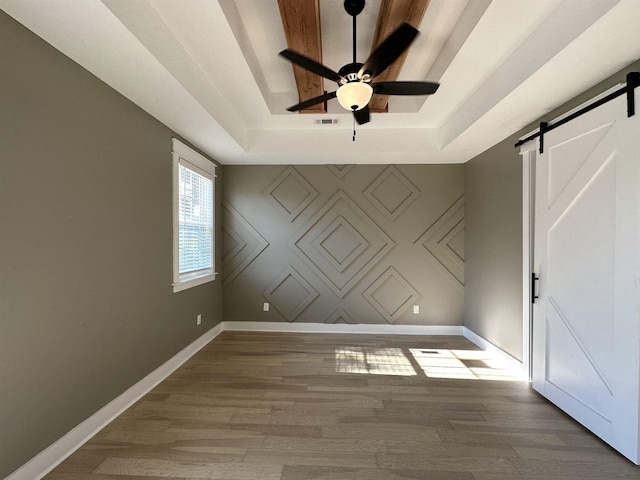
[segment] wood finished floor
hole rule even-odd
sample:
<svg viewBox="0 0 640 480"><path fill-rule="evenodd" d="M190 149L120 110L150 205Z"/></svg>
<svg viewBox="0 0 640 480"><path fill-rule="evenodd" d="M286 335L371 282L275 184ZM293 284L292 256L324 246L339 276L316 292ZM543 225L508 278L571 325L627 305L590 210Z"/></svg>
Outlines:
<svg viewBox="0 0 640 480"><path fill-rule="evenodd" d="M433 480L640 479L640 470L535 393L523 382L428 377L421 356L431 357L427 370L441 376L472 376L471 371L489 374L481 360L465 359L461 368L451 368L451 361L435 361L448 350L471 351L478 349L462 337L442 337L224 332L140 401L126 411L45 478L49 480L186 480L205 479L228 480L386 480L429 479Z"/></svg>

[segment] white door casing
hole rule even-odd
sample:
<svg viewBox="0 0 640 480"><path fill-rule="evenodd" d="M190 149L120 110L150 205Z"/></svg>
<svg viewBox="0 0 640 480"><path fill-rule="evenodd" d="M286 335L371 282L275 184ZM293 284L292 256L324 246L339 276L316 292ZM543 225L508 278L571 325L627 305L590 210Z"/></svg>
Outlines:
<svg viewBox="0 0 640 480"><path fill-rule="evenodd" d="M538 298L533 309L533 340L532 381L535 389L634 462L639 463L639 446L640 312L639 305L640 239L639 230L640 194L640 113L627 118L626 97L621 96L544 135L544 152L535 156L534 270L540 279L537 283Z"/></svg>

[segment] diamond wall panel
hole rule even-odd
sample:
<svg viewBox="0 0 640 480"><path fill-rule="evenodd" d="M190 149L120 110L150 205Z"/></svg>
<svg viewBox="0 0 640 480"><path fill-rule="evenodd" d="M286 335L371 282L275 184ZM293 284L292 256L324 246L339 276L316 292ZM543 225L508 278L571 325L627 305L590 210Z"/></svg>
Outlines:
<svg viewBox="0 0 640 480"><path fill-rule="evenodd" d="M419 295L415 288L393 267L390 267L366 289L362 295L385 320L389 323L394 323L404 312L408 307L416 302L419 297Z"/></svg>
<svg viewBox="0 0 640 480"><path fill-rule="evenodd" d="M287 167L282 173L264 192L265 198L274 205L276 209L288 217L290 221L294 221L297 216L317 197L318 193L316 189L293 167Z"/></svg>
<svg viewBox="0 0 640 480"><path fill-rule="evenodd" d="M264 296L289 322L293 322L298 315L307 308L312 301L318 296L318 292L292 267L287 267L272 283L264 292Z"/></svg>
<svg viewBox="0 0 640 480"><path fill-rule="evenodd" d="M269 244L260 234L256 229L251 226L245 218L241 215L229 204L223 203L222 208L223 254L222 262L223 266L222 278L225 285L230 282L235 278L256 259L261 252L266 249Z"/></svg>
<svg viewBox="0 0 640 480"><path fill-rule="evenodd" d="M374 264L393 248L394 242L344 191L339 190L301 230L298 236L291 245L307 264L338 297L342 298L351 290L367 270L367 266ZM329 238L329 234L337 230L337 225L341 228L348 247L353 251L341 261L337 261L336 257L343 257L339 252L336 256L323 244Z"/></svg>
<svg viewBox="0 0 640 480"><path fill-rule="evenodd" d="M227 225L222 227L222 260L223 264L226 264L238 254L247 244L238 234Z"/></svg>
<svg viewBox="0 0 640 480"><path fill-rule="evenodd" d="M464 232L464 222L461 222L455 230L449 237L447 241L447 245L451 252L457 256L460 262L464 263L465 255Z"/></svg>
<svg viewBox="0 0 640 480"><path fill-rule="evenodd" d="M353 169L354 165L352 164L347 164L333 165L331 164L326 166L337 178L342 179Z"/></svg>
<svg viewBox="0 0 640 480"><path fill-rule="evenodd" d="M340 216L333 221L312 243L316 249L337 271L342 272L362 253L371 245L366 240L344 217Z"/></svg>
<svg viewBox="0 0 640 480"><path fill-rule="evenodd" d="M440 271L459 289L464 288L464 241L462 236L464 228L464 198L461 197L449 208L416 240L416 244L421 245L429 258Z"/></svg>
<svg viewBox="0 0 640 480"><path fill-rule="evenodd" d="M416 186L394 166L389 166L364 192L364 196L380 211L391 221L395 220L420 194Z"/></svg>
<svg viewBox="0 0 640 480"><path fill-rule="evenodd" d="M343 310L339 308L323 323L328 324L356 324L357 322L349 315Z"/></svg>

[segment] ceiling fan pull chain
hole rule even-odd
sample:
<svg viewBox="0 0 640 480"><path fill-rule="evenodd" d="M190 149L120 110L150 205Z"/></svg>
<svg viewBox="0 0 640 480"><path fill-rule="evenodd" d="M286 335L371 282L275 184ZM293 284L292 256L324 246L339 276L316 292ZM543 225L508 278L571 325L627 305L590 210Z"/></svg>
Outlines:
<svg viewBox="0 0 640 480"><path fill-rule="evenodd" d="M355 142L356 130L356 123L355 116L353 116L353 132L352 141ZM354 108L354 112L355 114L355 110Z"/></svg>

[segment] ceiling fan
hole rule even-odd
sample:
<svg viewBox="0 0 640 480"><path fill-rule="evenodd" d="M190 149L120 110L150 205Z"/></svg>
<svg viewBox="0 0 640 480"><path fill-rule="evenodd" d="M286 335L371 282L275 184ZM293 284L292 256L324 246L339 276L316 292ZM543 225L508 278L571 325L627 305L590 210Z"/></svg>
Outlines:
<svg viewBox="0 0 640 480"><path fill-rule="evenodd" d="M374 93L389 95L422 95L436 93L439 83L416 81L400 81L374 82L376 76L389 67L408 47L420 31L405 22L380 44L364 63L356 63L356 17L364 8L366 0L344 0L345 11L353 17L353 62L345 65L336 72L312 59L287 48L278 54L307 70L337 83L337 90L307 100L286 109L292 112L301 110L337 97L340 104L346 109L353 112L355 120L358 124L364 124L370 121L369 103Z"/></svg>

